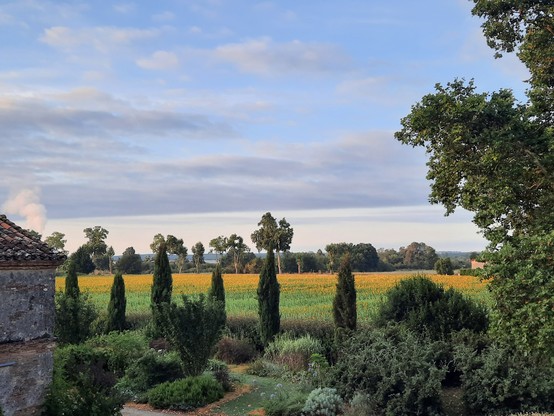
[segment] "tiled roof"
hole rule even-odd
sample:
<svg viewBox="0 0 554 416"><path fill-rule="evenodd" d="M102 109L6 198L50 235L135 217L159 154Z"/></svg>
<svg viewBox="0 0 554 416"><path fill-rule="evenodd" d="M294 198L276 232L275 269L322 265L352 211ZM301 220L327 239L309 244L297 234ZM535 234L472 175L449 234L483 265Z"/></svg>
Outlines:
<svg viewBox="0 0 554 416"><path fill-rule="evenodd" d="M62 264L66 258L65 254L51 248L45 243L28 232L7 219L6 215L0 215L0 269L13 268L40 267L54 267Z"/></svg>

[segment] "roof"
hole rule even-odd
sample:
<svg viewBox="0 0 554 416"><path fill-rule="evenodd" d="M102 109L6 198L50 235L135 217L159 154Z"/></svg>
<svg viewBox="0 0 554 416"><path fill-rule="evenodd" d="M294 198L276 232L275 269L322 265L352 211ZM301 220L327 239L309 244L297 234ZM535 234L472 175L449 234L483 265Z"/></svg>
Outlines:
<svg viewBox="0 0 554 416"><path fill-rule="evenodd" d="M49 246L38 238L9 220L5 215L0 214L0 269L51 267L55 267L63 263L66 258L65 254L49 247Z"/></svg>

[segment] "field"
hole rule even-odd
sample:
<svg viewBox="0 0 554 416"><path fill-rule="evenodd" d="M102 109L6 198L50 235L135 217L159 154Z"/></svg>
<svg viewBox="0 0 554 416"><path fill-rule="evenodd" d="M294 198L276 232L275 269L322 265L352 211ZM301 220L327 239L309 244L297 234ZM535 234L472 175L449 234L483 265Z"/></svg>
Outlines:
<svg viewBox="0 0 554 416"><path fill-rule="evenodd" d="M332 320L332 305L337 277L333 274L282 274L277 276L281 287L280 310L282 319L298 318L303 319ZM358 321L365 322L372 319L386 291L402 279L414 275L405 273L355 273L357 295ZM256 292L259 274L225 274L224 279L226 294L227 315L232 316L257 316L257 303ZM152 282L152 275L124 275L126 288L127 314L149 313L150 297L150 289ZM474 299L485 304L489 302L489 295L485 283L473 276L450 276L433 274L428 276L446 288L453 287ZM100 311L106 310L109 299L113 276L80 276L79 281L81 291L89 293L91 299ZM206 293L211 283L211 274L173 274L173 296L178 300L180 294L191 294ZM65 278L56 278L56 290L63 290Z"/></svg>

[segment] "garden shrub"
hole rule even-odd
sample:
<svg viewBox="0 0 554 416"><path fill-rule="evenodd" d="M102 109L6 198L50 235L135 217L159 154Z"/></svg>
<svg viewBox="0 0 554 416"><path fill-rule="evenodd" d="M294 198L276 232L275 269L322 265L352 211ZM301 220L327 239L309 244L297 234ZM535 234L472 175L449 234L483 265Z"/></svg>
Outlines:
<svg viewBox="0 0 554 416"><path fill-rule="evenodd" d="M252 361L257 354L255 347L246 339L239 339L228 336L224 336L219 341L216 347L216 352L215 356L219 359L231 364L240 364Z"/></svg>
<svg viewBox="0 0 554 416"><path fill-rule="evenodd" d="M306 370L312 354L322 353L323 348L319 340L308 335L297 338L292 338L289 334L285 333L277 337L267 346L264 356L272 361L285 366L290 372L297 372Z"/></svg>
<svg viewBox="0 0 554 416"><path fill-rule="evenodd" d="M178 410L185 411L204 406L218 400L224 396L224 391L222 386L210 375L202 375L198 376L193 376L170 382L163 383L155 387L148 391L148 403L156 408Z"/></svg>
<svg viewBox="0 0 554 416"><path fill-rule="evenodd" d="M273 363L263 358L259 358L252 362L249 366L246 372L251 375L255 375L261 377L281 377L285 374L282 366Z"/></svg>
<svg viewBox="0 0 554 416"><path fill-rule="evenodd" d="M340 413L343 405L343 402L341 398L337 393L336 389L327 387L325 388L317 388L310 392L302 410L304 416L335 416Z"/></svg>
<svg viewBox="0 0 554 416"><path fill-rule="evenodd" d="M87 340L85 344L97 350L103 351L107 356L109 368L119 376L123 376L126 370L146 353L148 348L147 339L142 332L136 331L129 331L125 332L112 332L108 334L95 336Z"/></svg>
<svg viewBox="0 0 554 416"><path fill-rule="evenodd" d="M145 401L145 393L151 388L160 383L172 381L182 378L184 375L180 359L176 352L172 352L160 353L154 350L148 350L144 355L128 368L124 377L118 382L117 387L121 391L129 398L140 402Z"/></svg>
<svg viewBox="0 0 554 416"><path fill-rule="evenodd" d="M96 350L86 345L71 345L56 349L54 356L54 365L53 380L45 401L44 412L45 416L57 416L61 415L70 416L104 416L119 415L124 402L123 398L114 387L116 380L115 374L108 369L108 358L105 352Z"/></svg>
<svg viewBox="0 0 554 416"><path fill-rule="evenodd" d="M308 395L298 390L291 391L283 388L283 387L280 383L276 385L274 392L265 397L263 408L266 416L302 416L302 411Z"/></svg>
<svg viewBox="0 0 554 416"><path fill-rule="evenodd" d="M386 293L386 300L380 307L376 321L378 325L384 326L391 322L397 322L405 324L408 328L418 333L423 333L434 339L447 339L450 333L464 329L469 329L475 332L483 332L487 329L488 321L486 310L481 306L452 288L445 290L442 286L423 276L415 276L415 277L401 281Z"/></svg>
<svg viewBox="0 0 554 416"><path fill-rule="evenodd" d="M248 340L251 344L255 346L256 350L261 351L263 350L263 346L259 332L259 322L257 318L252 317L232 316L228 316L226 323L225 334L236 339L241 339Z"/></svg>
<svg viewBox="0 0 554 416"><path fill-rule="evenodd" d="M442 413L440 396L441 384L446 372L446 368L437 368L434 363L436 358L433 342L423 341L415 334L402 326L392 326L381 329L360 331L351 338L343 342L337 362L331 370L330 378L342 397L350 399L358 392L368 396L368 414L383 415L410 415L414 414L437 415Z"/></svg>
<svg viewBox="0 0 554 416"><path fill-rule="evenodd" d="M54 332L58 342L61 344L77 344L83 342L93 334L93 323L97 318L98 314L92 302L86 293L74 296L61 292L57 292L55 296L55 316L56 324Z"/></svg>
<svg viewBox="0 0 554 416"><path fill-rule="evenodd" d="M208 360L207 370L212 374L215 379L219 382L226 392L231 391L232 387L231 383L231 379L228 366L225 362L214 359Z"/></svg>
<svg viewBox="0 0 554 416"><path fill-rule="evenodd" d="M462 370L462 383L465 405L472 415L496 415L520 412L554 411L554 368L549 361L540 361L532 356L524 356L510 347L499 344L493 344L479 351L470 345L458 344L455 349L456 364Z"/></svg>

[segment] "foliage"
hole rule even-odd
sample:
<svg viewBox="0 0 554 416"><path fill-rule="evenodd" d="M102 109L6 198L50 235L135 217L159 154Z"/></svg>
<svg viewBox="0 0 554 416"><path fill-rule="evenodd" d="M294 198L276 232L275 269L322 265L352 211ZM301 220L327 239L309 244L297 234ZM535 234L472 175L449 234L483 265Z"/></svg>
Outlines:
<svg viewBox="0 0 554 416"><path fill-rule="evenodd" d="M266 348L264 357L274 362L285 366L288 371L295 372L306 370L313 354L320 354L324 351L321 342L317 339L307 335L297 338L292 338L289 334L285 333L275 338Z"/></svg>
<svg viewBox="0 0 554 416"><path fill-rule="evenodd" d="M554 367L551 361L538 361L534 356L524 356L505 345L495 343L481 350L476 350L472 345L458 344L455 350L456 363L463 373L462 377L465 405L472 415L499 415L513 412L554 411Z"/></svg>
<svg viewBox="0 0 554 416"><path fill-rule="evenodd" d="M163 304L170 304L172 296L173 282L166 246L165 244L160 244L155 258L153 280L151 288L151 305L153 320L153 327L154 335L161 335L162 333L163 321L160 310Z"/></svg>
<svg viewBox="0 0 554 416"><path fill-rule="evenodd" d="M266 416L300 416L302 413L302 409L308 395L300 391L290 391L283 388L282 384L278 383L275 387L275 391L265 398L263 407Z"/></svg>
<svg viewBox="0 0 554 416"><path fill-rule="evenodd" d="M60 232L55 231L49 236L45 238L44 242L51 248L63 253L67 254L67 251L65 249L65 245L67 241L65 238L64 240L65 234Z"/></svg>
<svg viewBox="0 0 554 416"><path fill-rule="evenodd" d="M350 257L348 254L343 257L338 274L338 282L336 286L336 293L333 302L333 316L336 329L344 329L354 331L356 328L357 321L356 298L355 280L350 265Z"/></svg>
<svg viewBox="0 0 554 416"><path fill-rule="evenodd" d="M451 259L449 258L441 258L436 261L436 262L434 266L435 269L438 274L449 275L453 275L454 271Z"/></svg>
<svg viewBox="0 0 554 416"><path fill-rule="evenodd" d="M199 375L161 384L155 387L148 392L148 403L157 408L178 410L185 411L204 406L208 404L216 401L223 397L224 391L221 385L211 375Z"/></svg>
<svg viewBox="0 0 554 416"><path fill-rule="evenodd" d="M368 414L383 415L410 415L414 414L441 415L440 389L446 370L437 368L434 364L435 357L433 343L423 342L413 333L401 327L389 327L385 329L357 331L356 335L344 341L336 365L332 368L331 377L340 395L348 399L353 397L356 392L366 393L368 400Z"/></svg>
<svg viewBox="0 0 554 416"><path fill-rule="evenodd" d="M284 217L277 223L276 219L272 216L270 212L266 212L262 217L258 225L260 228L251 234L251 238L259 252L263 249L269 252L275 250L277 254L279 274L281 274L281 260L280 253L290 250L290 247L294 233L293 227L292 229Z"/></svg>
<svg viewBox="0 0 554 416"><path fill-rule="evenodd" d="M92 227L86 228L83 231L88 241L85 245L92 258L95 268L100 268L98 262L99 259L106 254L107 250L107 244L104 242L110 232L100 226L96 226Z"/></svg>
<svg viewBox="0 0 554 416"><path fill-rule="evenodd" d="M379 325L384 326L391 322L401 322L415 332L424 333L434 339L446 339L451 332L466 328L476 332L482 332L487 329L488 321L486 311L480 306L452 288L445 291L443 287L424 276L415 276L410 279L402 280L386 293L386 298L379 310L377 321Z"/></svg>
<svg viewBox="0 0 554 416"><path fill-rule="evenodd" d="M221 336L221 331L225 321L225 314L219 302L211 298L206 298L202 294L196 299L182 295L183 305L179 306L174 303L163 305L162 310L164 330L170 343L179 354L182 361L185 375L194 376L199 375L205 370L208 360L212 356L215 347Z"/></svg>
<svg viewBox="0 0 554 416"><path fill-rule="evenodd" d="M554 357L554 258L552 254L554 250L554 231L547 234L523 237L506 244L497 252L489 256L493 261L488 262L485 271L486 275L495 277L490 285L494 299L493 328L495 336L505 340L525 354L542 354L546 357Z"/></svg>
<svg viewBox="0 0 554 416"><path fill-rule="evenodd" d="M224 282L222 276L221 265L218 263L216 267L212 273L211 281L211 285L207 296L213 298L218 301L223 305L223 308L225 308L225 295Z"/></svg>
<svg viewBox="0 0 554 416"><path fill-rule="evenodd" d="M316 388L310 392L302 410L304 416L335 416L340 413L343 405L343 402L341 398L337 393L336 389L327 387L323 388Z"/></svg>
<svg viewBox="0 0 554 416"><path fill-rule="evenodd" d="M126 327L126 316L125 318L126 308L125 284L121 273L117 273L114 277L114 280L111 291L110 301L108 305L108 314L106 326L106 332L115 331L123 331Z"/></svg>
<svg viewBox="0 0 554 416"><path fill-rule="evenodd" d="M210 252L215 251L216 253L218 263L219 262L222 255L226 252L227 248L227 238L223 236L219 236L210 240L209 245L211 248Z"/></svg>
<svg viewBox="0 0 554 416"><path fill-rule="evenodd" d="M209 359L207 369L213 376L223 388L225 392L231 391L232 388L231 379L228 366L225 362L214 359Z"/></svg>
<svg viewBox="0 0 554 416"><path fill-rule="evenodd" d="M274 255L271 248L267 253L260 276L257 292L258 302L258 313L260 321L260 335L262 343L266 345L273 340L274 336L279 332L280 326L279 299L280 297L280 286L277 280L275 270Z"/></svg>
<svg viewBox="0 0 554 416"><path fill-rule="evenodd" d="M76 298L80 296L80 291L77 274L75 262L70 260L67 265L67 274L65 282L65 294L70 297Z"/></svg>
<svg viewBox="0 0 554 416"><path fill-rule="evenodd" d="M122 254L122 255L117 262L116 267L119 272L125 274L137 274L141 273L142 269L142 259L140 255L136 253L134 247L128 247Z"/></svg>
<svg viewBox="0 0 554 416"><path fill-rule="evenodd" d="M124 402L123 398L114 388L116 377L108 368L105 353L84 345L72 345L56 349L54 356L54 367L53 380L45 404L45 416L52 416L64 415L71 416L102 416L119 415Z"/></svg>
<svg viewBox="0 0 554 416"><path fill-rule="evenodd" d="M245 253L249 252L250 249L248 247L244 242L243 238L237 234L233 234L226 239L226 249L228 253L232 256L235 273L238 274L242 263L242 259Z"/></svg>
<svg viewBox="0 0 554 416"><path fill-rule="evenodd" d="M257 352L253 344L247 340L227 336L223 336L219 341L217 345L215 356L219 359L231 364L240 364L252 361L257 354Z"/></svg>
<svg viewBox="0 0 554 416"><path fill-rule="evenodd" d="M350 243L334 243L332 244L328 244L325 248L328 258L330 272L333 272L336 264L341 264L343 258L346 254L350 254L350 261L352 269L361 272L377 271L379 260L376 249L369 243L354 244Z"/></svg>
<svg viewBox="0 0 554 416"><path fill-rule="evenodd" d="M95 266L90 256L90 252L86 245L82 245L70 256L70 260L75 263L76 271L77 273L81 273L88 274L95 270Z"/></svg>
<svg viewBox="0 0 554 416"><path fill-rule="evenodd" d="M183 269L187 262L187 255L188 251L184 244L183 239L179 239L172 235L168 235L165 237L161 234L156 234L154 237L153 242L149 245L153 253L158 253L162 245L165 245L166 252L169 254L173 254L177 256L177 262L178 272L181 273Z"/></svg>
<svg viewBox="0 0 554 416"><path fill-rule="evenodd" d="M146 351L128 367L123 378L117 383L117 388L127 397L133 400L142 401L146 400L145 393L150 389L157 385L162 383L176 380L184 377L180 359L176 352L163 353L151 349Z"/></svg>
<svg viewBox="0 0 554 416"><path fill-rule="evenodd" d="M199 241L192 247L193 259L196 268L196 272L199 273L200 271L200 265L205 263L204 258L205 249L203 244Z"/></svg>

